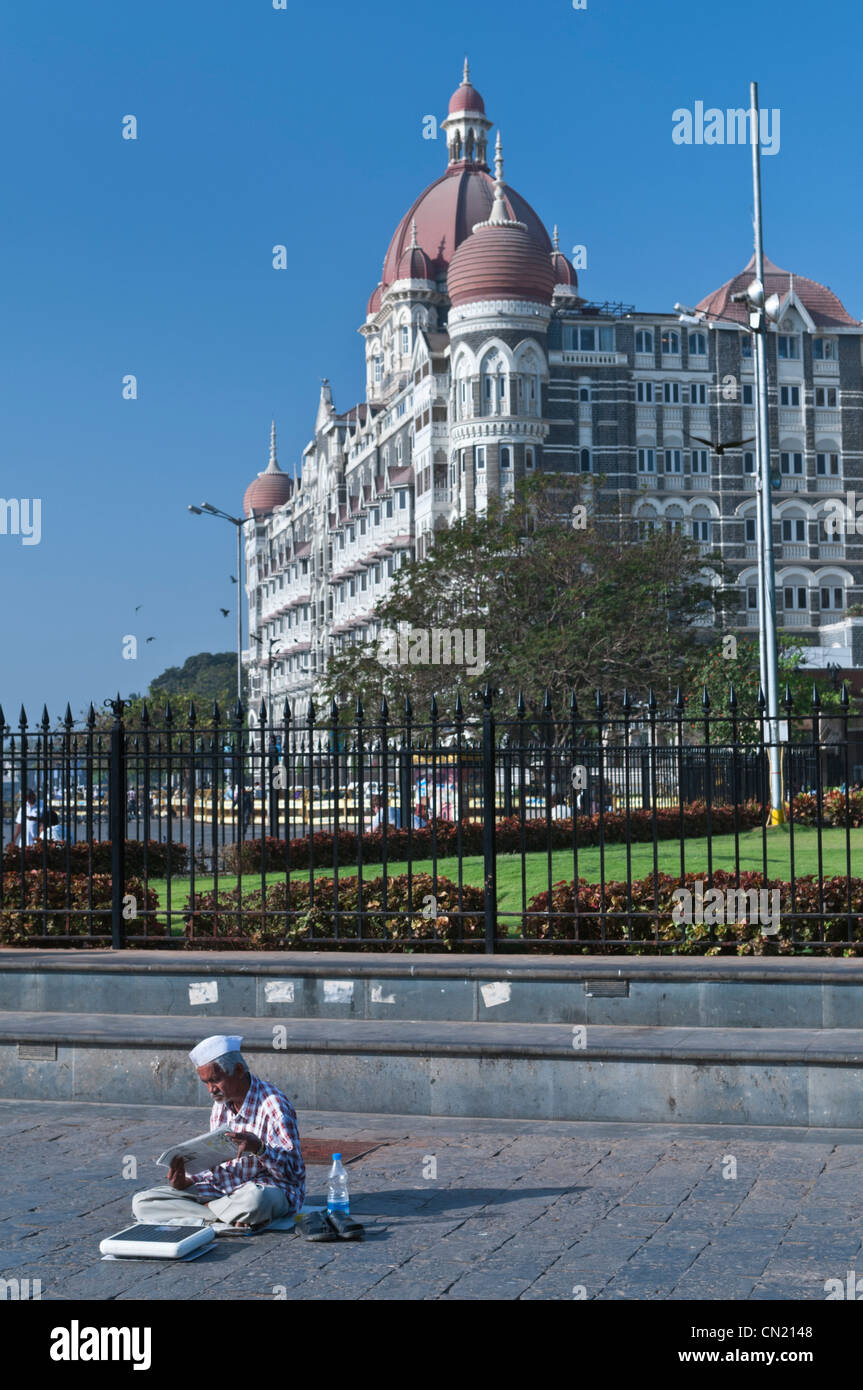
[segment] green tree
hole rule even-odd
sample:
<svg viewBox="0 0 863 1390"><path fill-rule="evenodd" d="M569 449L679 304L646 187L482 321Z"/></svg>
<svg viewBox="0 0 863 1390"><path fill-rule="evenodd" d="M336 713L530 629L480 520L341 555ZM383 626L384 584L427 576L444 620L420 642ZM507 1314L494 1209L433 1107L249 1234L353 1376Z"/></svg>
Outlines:
<svg viewBox="0 0 863 1390"><path fill-rule="evenodd" d="M599 689L607 699L618 700L626 687L635 695L653 685L660 700L681 678L694 653L706 610L717 598L718 567L693 541L676 532L655 531L639 537L633 521L600 512L591 487L573 475L543 475L523 483L510 507L491 504L487 515L471 515L436 535L430 556L398 570L391 591L376 611L385 631L467 630L484 633L485 669L422 662L421 643L407 661L386 664L379 643L351 644L331 658L326 675L326 695L348 704L360 696L368 713L377 712L382 693L398 704L409 693L418 717L424 718L433 691L443 711L460 693L467 714L476 709L474 698L487 682L503 696L498 707L513 710L519 691L523 691L529 718L540 720L545 690L549 689L557 730L565 736L570 690L582 701Z"/></svg>

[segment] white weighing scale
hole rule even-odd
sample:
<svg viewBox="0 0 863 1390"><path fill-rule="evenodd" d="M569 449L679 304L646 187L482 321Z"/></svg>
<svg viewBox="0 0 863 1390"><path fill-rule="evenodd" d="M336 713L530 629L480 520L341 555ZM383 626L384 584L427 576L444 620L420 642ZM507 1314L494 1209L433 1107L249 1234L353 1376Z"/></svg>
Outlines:
<svg viewBox="0 0 863 1390"><path fill-rule="evenodd" d="M102 1256L109 1259L130 1258L187 1259L199 1257L214 1242L215 1233L210 1225L150 1224L137 1223L116 1234L101 1240L99 1248Z"/></svg>

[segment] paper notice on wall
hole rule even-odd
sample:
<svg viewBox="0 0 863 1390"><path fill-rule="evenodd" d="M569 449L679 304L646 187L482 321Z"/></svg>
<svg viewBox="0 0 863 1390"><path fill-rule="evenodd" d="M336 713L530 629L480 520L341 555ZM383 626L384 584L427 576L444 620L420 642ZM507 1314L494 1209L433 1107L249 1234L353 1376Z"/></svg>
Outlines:
<svg viewBox="0 0 863 1390"><path fill-rule="evenodd" d="M511 984L507 982L493 982L479 987L486 1008L491 1008L510 1001L511 995Z"/></svg>
<svg viewBox="0 0 863 1390"><path fill-rule="evenodd" d="M189 984L189 1002L193 1005L203 1005L218 1002L218 983L215 981L193 982Z"/></svg>
<svg viewBox="0 0 863 1390"><path fill-rule="evenodd" d="M275 980L266 982L264 990L266 1003L294 1003L294 982L289 980Z"/></svg>

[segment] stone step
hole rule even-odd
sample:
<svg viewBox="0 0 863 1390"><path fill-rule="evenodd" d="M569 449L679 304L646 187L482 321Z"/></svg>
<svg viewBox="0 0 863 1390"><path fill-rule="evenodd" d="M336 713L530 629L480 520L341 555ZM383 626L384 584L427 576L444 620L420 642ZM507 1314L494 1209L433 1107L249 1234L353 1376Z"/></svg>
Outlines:
<svg viewBox="0 0 863 1390"><path fill-rule="evenodd" d="M863 1029L633 1027L620 1025L333 1019L252 1019L238 1015L199 1017L16 1011L0 1014L0 1097L200 1106L207 1099L186 1054L204 1033L240 1033L250 1068L283 1088L297 1108L383 1113L530 1119L592 1120L859 1128L863 1059Z"/></svg>
<svg viewBox="0 0 863 1390"><path fill-rule="evenodd" d="M315 1019L586 1024L652 1027L661 1026L840 1029L863 1026L863 959L735 957L650 957L485 955L317 953L27 950L0 950L0 1010L187 1017L202 1021L229 1014L240 1019Z"/></svg>

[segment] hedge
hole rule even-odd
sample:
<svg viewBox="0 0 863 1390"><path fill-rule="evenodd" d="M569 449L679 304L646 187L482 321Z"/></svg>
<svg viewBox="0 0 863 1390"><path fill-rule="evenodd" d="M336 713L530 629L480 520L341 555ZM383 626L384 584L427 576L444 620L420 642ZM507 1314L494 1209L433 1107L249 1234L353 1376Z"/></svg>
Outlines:
<svg viewBox="0 0 863 1390"><path fill-rule="evenodd" d="M383 902L384 878L363 879L362 941L358 908L358 877L338 879L338 920L336 924L334 881L330 878L315 879L313 905L309 881L281 882L247 892L237 889L196 894L186 903L185 949L313 950L319 948L322 938L332 938L338 932L339 944L325 949L357 950L368 942L370 949L402 949L393 938L407 938L407 945L421 949L451 949L459 937L481 947L484 941L483 889L438 877L436 886L430 874L412 876L400 875L386 879L386 910ZM410 917L396 916L398 912L412 913Z"/></svg>
<svg viewBox="0 0 863 1390"><path fill-rule="evenodd" d="M87 945L89 936L111 934L112 882L111 874L76 875L68 879L62 872L29 869L23 877L23 906L21 878L6 877L0 908L0 944L8 946L40 945L31 939L42 935L57 938L51 945ZM147 937L165 938L167 928L155 919L159 908L157 895L152 890L146 891L141 881L133 877L127 880L125 892L135 897L140 918L129 920L126 925L129 935L146 932ZM75 915L68 909L86 909L91 906L95 915L90 917Z"/></svg>
<svg viewBox="0 0 863 1390"><path fill-rule="evenodd" d="M111 873L111 841L79 841L71 844L50 840L46 842L40 841L23 849L23 861L25 869L38 869L47 868L65 873L68 861L72 875ZM168 844L154 840L140 841L127 839L125 843L125 873L139 876L148 878L159 879L168 878ZM185 876L188 872L189 851L185 844L173 841L170 847L171 876ZM2 858L4 875L21 874L22 846L9 844L5 848Z"/></svg>
<svg viewBox="0 0 863 1390"><path fill-rule="evenodd" d="M312 867L332 868L335 836L329 832L315 832L312 837L300 837L287 841L270 837L254 839L226 847L223 866L227 872L250 874L284 869L300 870ZM495 836L497 853L520 853L523 840L526 852L545 852L550 842L552 850L572 848L572 819L520 821L517 816L497 820ZM412 860L432 859L433 844L438 859L457 856L459 849L458 824L438 820L434 834L431 827L411 830L387 828L387 861L407 861L409 844ZM632 809L628 821L624 812L609 811L602 817L605 844L626 843L628 829L631 842L652 842L654 818L650 810ZM706 835L708 823L706 803L696 802L683 808L684 836L690 838ZM483 822L466 820L461 823L461 854L474 857L483 853ZM656 812L656 833L659 841L678 839L680 832L680 808L663 808ZM577 845L584 847L600 844L600 815L596 814L577 817ZM711 834L732 833L736 822L733 807L719 806L710 809ZM363 863L383 863L384 836L378 831L362 835ZM357 864L358 834L339 830L338 857L340 865ZM742 832L763 823L762 807L751 801L738 808L737 823Z"/></svg>
<svg viewBox="0 0 863 1390"><path fill-rule="evenodd" d="M794 908L790 882L779 879L764 880L756 871L741 872L738 880L732 871L714 870L711 886L721 889L780 890L780 921L778 934L765 937L758 922L715 925L681 924L672 920L673 890L683 886L693 892L696 882L707 883L706 873L688 873L683 880L664 873L634 881L628 891L626 881L609 881L602 887L579 878L577 892L573 882L561 881L529 901L523 935L532 943L580 942L585 952L604 954L650 954L662 949L680 954L733 955L795 955L809 943L823 940L832 944L817 949L820 955L863 955L863 945L848 942L848 882L842 875L823 880L823 922L805 918L805 912L821 913L818 877L811 874L794 879ZM851 942L863 944L863 879L851 878ZM601 919L596 915L601 909L622 914L613 919L606 918L604 940ZM628 935L635 944L623 942Z"/></svg>

